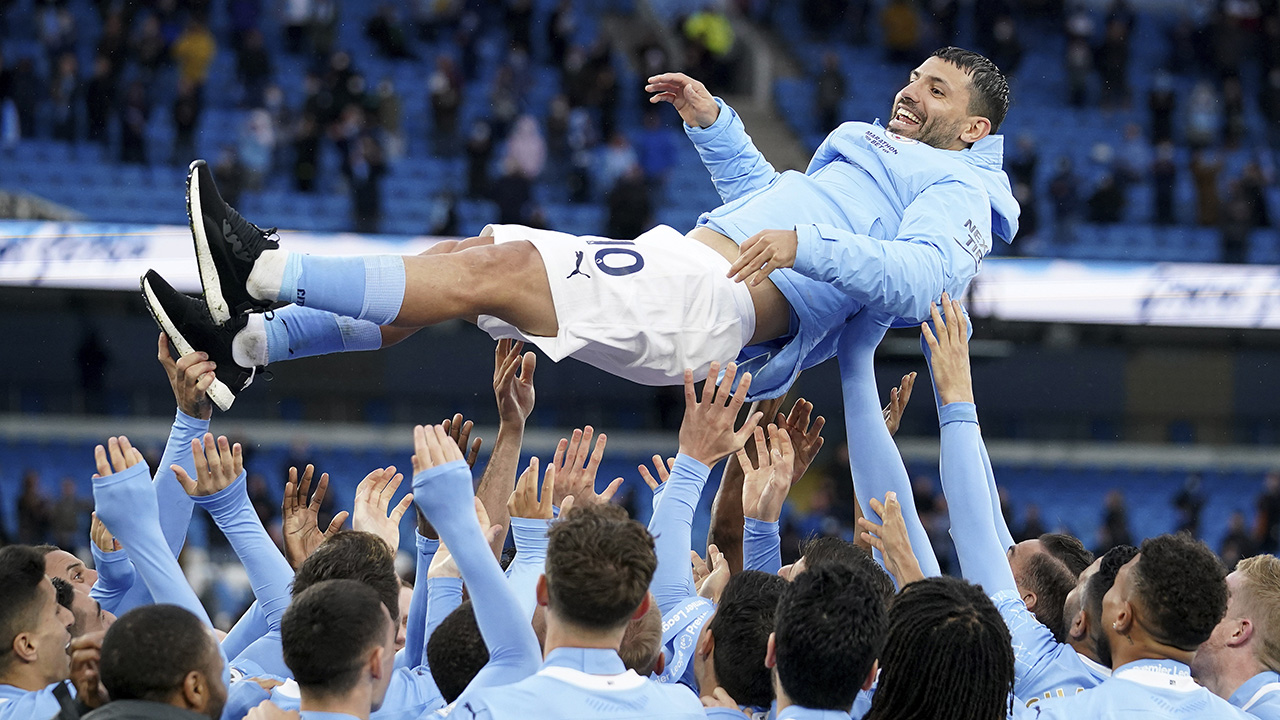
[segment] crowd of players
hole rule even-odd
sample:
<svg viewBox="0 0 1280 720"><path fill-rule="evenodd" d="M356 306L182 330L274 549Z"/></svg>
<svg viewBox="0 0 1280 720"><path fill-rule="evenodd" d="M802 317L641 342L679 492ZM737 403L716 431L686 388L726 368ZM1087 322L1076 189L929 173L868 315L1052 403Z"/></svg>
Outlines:
<svg viewBox="0 0 1280 720"><path fill-rule="evenodd" d="M95 451L93 569L56 546L9 546L0 558L0 720L60 718L302 718L537 717L1018 718L1280 717L1280 560L1267 554L1242 561L1229 576L1207 546L1185 535L1163 535L1094 558L1075 537L1053 534L1015 544L1008 534L978 426L962 308L944 296L942 316L923 328L939 410L942 484L964 579L941 576L907 492L885 491L884 477L906 477L894 447L850 447L859 468L885 463L877 478L858 474L860 544L827 537L810 543L797 563L781 566L778 521L784 499L822 444L822 421L802 399L784 416L780 398L743 409L751 378L730 363L718 387L716 365L699 392L688 371L678 456L639 470L653 492L654 515L647 529L609 501L621 482L595 484L606 438L587 431L562 440L550 464L518 468L524 425L534 405L534 355L505 340L495 352L494 391L502 420L496 444L477 484L471 476L479 448L461 418L413 428L412 491L395 499L404 476L393 467L375 469L360 485L350 508L322 530L316 521L329 479L310 466L291 473L284 492L284 551L269 538L247 496L241 448L209 433L211 362L200 352L173 361L163 334L158 353L174 390L179 412L155 474L126 437L111 437ZM203 507L227 537L248 574L256 601L228 634L216 632L176 560L196 505ZM418 510L416 584L404 593L393 566L402 517L413 504ZM692 519L712 467L729 457L706 547L692 541ZM846 408L849 421L897 424L905 405L895 395L888 408Z"/></svg>

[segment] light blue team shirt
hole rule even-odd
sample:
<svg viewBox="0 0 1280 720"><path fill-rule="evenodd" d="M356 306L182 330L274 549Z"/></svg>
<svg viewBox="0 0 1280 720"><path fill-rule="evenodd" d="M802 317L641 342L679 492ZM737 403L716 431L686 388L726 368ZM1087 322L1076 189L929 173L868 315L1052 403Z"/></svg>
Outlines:
<svg viewBox="0 0 1280 720"><path fill-rule="evenodd" d="M675 720L705 720L703 708L697 696L686 687L657 682L626 669L616 651L610 649L561 647L551 651L539 670L533 675L509 685L489 688L460 698L446 715L453 720L492 719L558 719L661 718Z"/></svg>
<svg viewBox="0 0 1280 720"><path fill-rule="evenodd" d="M799 242L794 267L775 271L769 276L789 302L798 322L794 337L744 348L738 362L754 374L750 399L782 395L802 369L816 365L835 354L837 338L845 321L863 307L891 316L895 325L913 325L929 319L929 309L945 289L958 298L990 249L993 236L1010 242L1016 233L1019 209L1003 169L1003 136L990 136L961 152L940 150L894 134L877 124L854 122L842 124L823 141L806 171L777 173L752 143L735 111L717 99L721 109L717 119L708 129L685 127L725 204L697 221L739 243L765 229L796 229Z"/></svg>
<svg viewBox="0 0 1280 720"><path fill-rule="evenodd" d="M1252 677L1233 693L1229 700L1230 704L1243 710L1252 716L1264 720L1280 720L1280 674L1270 671L1265 671Z"/></svg>
<svg viewBox="0 0 1280 720"><path fill-rule="evenodd" d="M370 720L413 720L425 713L445 707L445 703L426 668L398 668L393 671L382 705L370 715ZM272 690L270 698L273 704L284 710L300 710L300 691L296 682L290 679Z"/></svg>
<svg viewBox="0 0 1280 720"><path fill-rule="evenodd" d="M37 691L29 691L10 685L0 684L0 720L46 720L60 713L61 707L53 692L59 682Z"/></svg>
<svg viewBox="0 0 1280 720"><path fill-rule="evenodd" d="M355 716L345 713L327 712L310 710L308 711L300 711L301 720L359 720Z"/></svg>
<svg viewBox="0 0 1280 720"><path fill-rule="evenodd" d="M849 713L837 710L820 710L807 708L796 705L791 705L777 713L777 720L847 720L851 717Z"/></svg>
<svg viewBox="0 0 1280 720"><path fill-rule="evenodd" d="M1177 661L1148 659L1132 662L1115 669L1111 677L1096 687L1062 699L1037 703L1024 710L1019 708L1014 716L1018 718L1077 720L1085 718L1092 720L1149 720L1170 718L1196 720L1234 720L1251 718L1247 714L1194 682L1188 666Z"/></svg>

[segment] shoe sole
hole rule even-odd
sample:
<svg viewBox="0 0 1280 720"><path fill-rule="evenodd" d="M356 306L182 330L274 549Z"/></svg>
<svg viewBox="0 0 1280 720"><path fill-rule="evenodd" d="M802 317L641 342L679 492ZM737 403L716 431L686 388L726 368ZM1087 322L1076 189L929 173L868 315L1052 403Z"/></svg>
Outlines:
<svg viewBox="0 0 1280 720"><path fill-rule="evenodd" d="M187 209L205 301L213 321L218 325L224 325L231 317L230 309L221 290L220 280L205 230L200 198L199 174L198 167L189 169L187 188Z"/></svg>
<svg viewBox="0 0 1280 720"><path fill-rule="evenodd" d="M180 356L186 356L196 351L178 330L176 325L165 311L149 282L144 277L142 281L142 288L145 300L149 310L157 323L166 334L177 350ZM223 411L227 411L234 403L235 395L226 384L215 377L207 392L208 397Z"/></svg>

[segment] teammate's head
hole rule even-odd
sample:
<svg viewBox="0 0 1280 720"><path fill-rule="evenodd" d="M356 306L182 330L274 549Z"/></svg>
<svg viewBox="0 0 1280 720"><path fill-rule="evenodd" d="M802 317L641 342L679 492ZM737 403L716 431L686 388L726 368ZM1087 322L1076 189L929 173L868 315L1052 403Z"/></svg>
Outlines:
<svg viewBox="0 0 1280 720"><path fill-rule="evenodd" d="M1039 536L1038 541L1045 552L1063 563L1071 574L1074 580L1088 567L1094 562L1095 557L1078 538L1072 535L1060 533L1046 533Z"/></svg>
<svg viewBox="0 0 1280 720"><path fill-rule="evenodd" d="M342 531L325 540L298 568L292 587L292 594L295 598L311 586L327 580L346 579L363 582L376 592L394 621L398 623L400 581L395 572L393 552L381 538L369 532L353 531Z"/></svg>
<svg viewBox="0 0 1280 720"><path fill-rule="evenodd" d="M70 631L73 638L89 633L104 631L115 621L115 616L111 613L103 610L98 602L91 597L85 589L57 577L50 578L55 587L57 603L72 612L75 621Z"/></svg>
<svg viewBox="0 0 1280 720"><path fill-rule="evenodd" d="M1008 550L1007 558L1018 589L1028 608L1044 626L1051 630L1058 641L1065 641L1067 637L1067 623L1064 618L1064 608L1067 597L1076 584L1078 573L1073 573L1066 562L1051 554L1049 547L1060 548L1057 544L1047 545L1040 538L1019 542Z"/></svg>
<svg viewBox="0 0 1280 720"><path fill-rule="evenodd" d="M70 639L70 627L74 621L72 613L57 602L57 591L45 572L44 558L40 552L28 546L10 546L0 550L0 644L0 681L34 689L66 679L69 672L69 659L65 651Z"/></svg>
<svg viewBox="0 0 1280 720"><path fill-rule="evenodd" d="M228 694L223 678L223 663L216 638L208 627L190 611L174 605L145 605L126 613L114 623L103 638L100 665L101 681L113 700L139 700L166 704L192 711L215 720L219 719Z"/></svg>
<svg viewBox="0 0 1280 720"><path fill-rule="evenodd" d="M776 610L775 629L769 640L766 662L773 671L780 696L784 694L789 702L806 708L849 712L860 689L869 686L874 677L874 666L884 644L888 625L886 610L878 592L867 581L866 574L849 567L835 564L820 564L799 575L782 588Z"/></svg>
<svg viewBox="0 0 1280 720"><path fill-rule="evenodd" d="M355 580L339 579L316 583L294 596L281 622L281 635L284 659L305 698L318 700L346 698L351 696L368 697L371 709L380 707L394 668L396 624L380 595L366 584Z"/></svg>
<svg viewBox="0 0 1280 720"><path fill-rule="evenodd" d="M887 129L897 134L940 149L960 150L997 131L1003 121L1009 105L1009 89L1005 77L990 60L974 52L952 47L938 49L922 64L911 72L910 82L896 95Z"/></svg>
<svg viewBox="0 0 1280 720"><path fill-rule="evenodd" d="M776 575L759 571L745 570L732 576L722 592L719 605L699 640L696 661L712 670L719 685L740 704L752 707L768 707L773 699L771 672L764 664L769 636L774 629L774 619L780 597L788 582Z"/></svg>
<svg viewBox="0 0 1280 720"><path fill-rule="evenodd" d="M1079 622L1089 638L1098 661L1109 668L1112 662L1109 635L1105 632L1102 617L1103 598L1113 585L1120 569L1138 553L1138 549L1130 545L1120 545L1110 549L1091 566L1092 572L1088 570L1081 574L1081 579L1075 592L1080 598Z"/></svg>
<svg viewBox="0 0 1280 720"><path fill-rule="evenodd" d="M464 601L446 616L435 629L428 640L426 654L433 678L446 703L453 703L470 682L489 660L489 653L478 626L470 599Z"/></svg>
<svg viewBox="0 0 1280 720"><path fill-rule="evenodd" d="M94 585L98 577L96 570L87 568L84 562L74 555L53 545L40 545L33 548L43 555L45 566L45 574L51 577L61 578L75 585L83 585L86 590Z"/></svg>
<svg viewBox="0 0 1280 720"><path fill-rule="evenodd" d="M548 607L548 623L560 622L584 633L610 633L623 630L631 618L647 610L648 588L657 565L653 539L644 526L630 519L620 506L604 505L577 507L552 526L549 532L545 572L538 584L538 602Z"/></svg>
<svg viewBox="0 0 1280 720"><path fill-rule="evenodd" d="M783 573L784 578L793 579L807 569L818 565L832 563L841 565L863 572L866 578L879 593L887 606L891 604L896 591L892 579L874 559L870 552L855 544L833 536L813 537L802 547L802 557L790 567L790 572Z"/></svg>
<svg viewBox="0 0 1280 720"><path fill-rule="evenodd" d="M1014 676L1014 658L1009 631L993 603L980 588L957 578L935 577L909 584L898 596L889 613L889 635L880 657L881 673L868 720L945 717L951 720L1002 720L1009 715Z"/></svg>
<svg viewBox="0 0 1280 720"><path fill-rule="evenodd" d="M397 652L405 646L405 637L407 634L407 627L410 604L412 600L413 585L401 578L400 583L398 603L399 625L397 636L396 650Z"/></svg>
<svg viewBox="0 0 1280 720"><path fill-rule="evenodd" d="M625 666L643 677L655 672L661 672L662 650L662 614L656 602L650 594L648 607L644 614L630 620L624 633L618 652Z"/></svg>
<svg viewBox="0 0 1280 720"><path fill-rule="evenodd" d="M1222 566L1216 556L1204 543L1184 534L1163 535L1145 540L1136 556L1120 568L1112 587L1103 598L1103 625L1115 650L1119 637L1130 643L1139 638L1151 645L1167 647L1186 652L1194 652L1210 635L1226 613L1227 589Z"/></svg>
<svg viewBox="0 0 1280 720"><path fill-rule="evenodd" d="M1198 680L1221 696L1227 697L1237 689L1237 683L1264 670L1275 672L1280 668L1280 559L1272 555L1260 555L1242 560L1226 579L1229 594L1225 616L1197 651L1192 662L1193 672Z"/></svg>

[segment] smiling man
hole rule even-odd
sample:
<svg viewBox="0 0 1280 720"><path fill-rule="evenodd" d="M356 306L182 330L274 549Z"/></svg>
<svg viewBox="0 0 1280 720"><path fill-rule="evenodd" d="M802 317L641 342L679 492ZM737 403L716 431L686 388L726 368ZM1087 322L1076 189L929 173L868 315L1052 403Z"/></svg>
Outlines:
<svg viewBox="0 0 1280 720"><path fill-rule="evenodd" d="M69 657L66 650L71 638L70 630L73 620L72 612L57 603L55 586L45 574L45 563L41 552L28 546L10 546L0 550L0 642L5 643L0 648L0 720L22 720L50 718L60 712L60 705L54 690L66 687L65 682L69 676Z"/></svg>
<svg viewBox="0 0 1280 720"><path fill-rule="evenodd" d="M181 352L206 351L218 366L208 394L225 410L262 364L305 356L384 347L425 326L456 318L470 319L496 338L525 338L557 361L569 356L633 381L653 385L678 385L687 366L702 374L713 363L736 359L754 376L753 396L774 397L784 393L801 370L833 356L847 319L865 308L877 321L869 329L922 322L943 290L959 297L991 248L992 237L1012 241L1019 211L1002 168L1003 140L994 134L1008 109L1008 85L997 67L980 54L944 47L916 68L893 100L887 125L850 121L833 130L804 171L777 172L754 146L736 113L697 81L677 72L649 78L651 102L669 102L677 109L724 203L686 233L661 225L632 240L582 237L512 225L488 225L477 238L439 243L422 256L322 257L290 252L224 202L204 161L193 162L188 180L188 209L204 291L204 304L178 294L154 271L143 277L142 289L150 310Z"/></svg>

